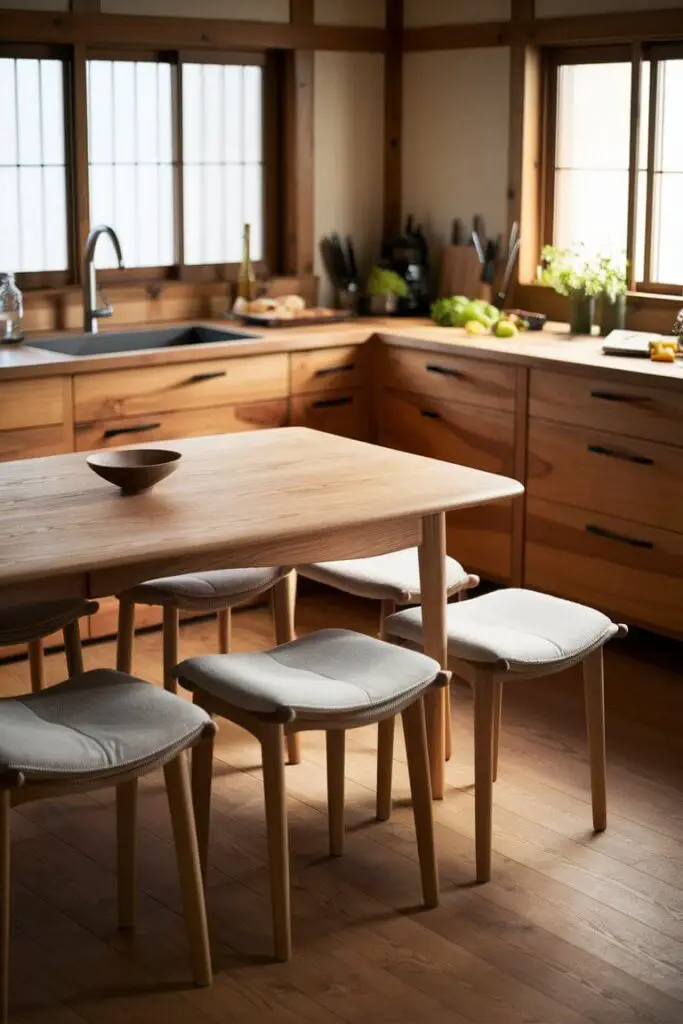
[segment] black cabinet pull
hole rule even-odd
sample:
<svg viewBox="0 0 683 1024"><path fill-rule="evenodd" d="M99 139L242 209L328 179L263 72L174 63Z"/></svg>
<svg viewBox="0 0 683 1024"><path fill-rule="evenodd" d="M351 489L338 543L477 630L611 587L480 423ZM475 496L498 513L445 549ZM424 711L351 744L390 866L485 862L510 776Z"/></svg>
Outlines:
<svg viewBox="0 0 683 1024"><path fill-rule="evenodd" d="M351 362L345 364L329 367L320 368L315 371L315 376L324 376L339 372L349 372L355 369L355 362Z"/></svg>
<svg viewBox="0 0 683 1024"><path fill-rule="evenodd" d="M349 396L350 397L343 397L317 400L312 403L313 408L327 408L344 406L353 404L353 398Z"/></svg>
<svg viewBox="0 0 683 1024"><path fill-rule="evenodd" d="M151 431L160 427L162 423L157 422L149 423L137 424L124 427L105 429L103 437L107 439L120 435L140 433Z"/></svg>
<svg viewBox="0 0 683 1024"><path fill-rule="evenodd" d="M442 366L438 364L427 363L425 368L427 372L432 373L459 378L464 378L465 374L461 371L450 367Z"/></svg>
<svg viewBox="0 0 683 1024"><path fill-rule="evenodd" d="M590 393L592 398L613 402L630 402L636 399L632 396L624 395L616 393L607 392L592 390Z"/></svg>
<svg viewBox="0 0 683 1024"><path fill-rule="evenodd" d="M654 548L654 543L650 541L629 537L607 529L594 524L587 524L585 528L586 531L598 537L626 544L640 549L651 550Z"/></svg>
<svg viewBox="0 0 683 1024"><path fill-rule="evenodd" d="M437 420L441 418L440 414L434 410L426 409L420 409L420 413L423 417Z"/></svg>
<svg viewBox="0 0 683 1024"><path fill-rule="evenodd" d="M193 374L193 375L189 377L187 383L197 383L213 379L227 376L227 370L221 370L219 371L210 371Z"/></svg>
<svg viewBox="0 0 683 1024"><path fill-rule="evenodd" d="M636 455L598 445L587 445L587 452L605 456L646 466L654 465L654 460L648 457Z"/></svg>

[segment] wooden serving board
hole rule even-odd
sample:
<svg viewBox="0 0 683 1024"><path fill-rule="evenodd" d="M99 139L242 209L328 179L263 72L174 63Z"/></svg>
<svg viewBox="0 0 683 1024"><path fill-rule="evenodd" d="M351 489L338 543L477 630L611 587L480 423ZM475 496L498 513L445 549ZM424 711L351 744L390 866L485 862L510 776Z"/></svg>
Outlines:
<svg viewBox="0 0 683 1024"><path fill-rule="evenodd" d="M287 319L269 315L268 313L256 314L240 314L235 317L248 325L272 328L286 328L304 326L312 326L333 323L344 322L353 318L354 314L350 311L340 310L335 310L327 314L322 314L317 316L295 317Z"/></svg>

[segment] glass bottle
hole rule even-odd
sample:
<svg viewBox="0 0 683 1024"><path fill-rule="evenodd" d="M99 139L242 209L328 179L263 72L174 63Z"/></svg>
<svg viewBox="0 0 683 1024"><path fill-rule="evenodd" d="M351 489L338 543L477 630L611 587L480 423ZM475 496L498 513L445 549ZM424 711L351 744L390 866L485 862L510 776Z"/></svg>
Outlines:
<svg viewBox="0 0 683 1024"><path fill-rule="evenodd" d="M22 326L23 312L23 296L15 281L14 274L8 273L3 275L0 285L0 342L10 342L22 340L23 336Z"/></svg>
<svg viewBox="0 0 683 1024"><path fill-rule="evenodd" d="M257 283L250 256L250 226L248 223L244 225L243 240L243 257L239 268L237 282L237 297L242 298L248 302L252 301L256 298L257 290Z"/></svg>

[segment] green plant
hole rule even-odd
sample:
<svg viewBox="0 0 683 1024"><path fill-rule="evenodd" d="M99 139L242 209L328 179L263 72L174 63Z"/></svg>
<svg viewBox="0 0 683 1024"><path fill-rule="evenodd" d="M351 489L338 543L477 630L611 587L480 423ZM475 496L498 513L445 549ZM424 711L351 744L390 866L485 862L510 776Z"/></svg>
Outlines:
<svg viewBox="0 0 683 1024"><path fill-rule="evenodd" d="M625 255L619 256L614 256L606 254L599 254L596 258L596 275L600 285L600 292L611 303L615 303L618 297L627 292L627 261Z"/></svg>
<svg viewBox="0 0 683 1024"><path fill-rule="evenodd" d="M583 246L563 249L555 246L544 246L541 256L541 264L538 269L537 278L539 283L551 287L560 294L567 296L581 294L587 296L597 296L603 289L600 278L598 260L587 255Z"/></svg>
<svg viewBox="0 0 683 1024"><path fill-rule="evenodd" d="M404 279L397 273L391 270L375 266L371 270L368 281L367 286L368 293L373 296L393 296L397 298L404 298L408 296L409 292L408 286Z"/></svg>

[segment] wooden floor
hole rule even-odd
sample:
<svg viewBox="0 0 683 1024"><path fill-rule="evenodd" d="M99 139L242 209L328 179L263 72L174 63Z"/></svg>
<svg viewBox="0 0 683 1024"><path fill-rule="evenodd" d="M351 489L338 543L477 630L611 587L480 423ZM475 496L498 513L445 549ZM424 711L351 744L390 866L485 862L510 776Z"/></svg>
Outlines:
<svg viewBox="0 0 683 1024"><path fill-rule="evenodd" d="M13 814L12 1021L58 1024L190 1024L248 1022L263 1024L461 1024L680 1023L683 1019L683 829L681 718L683 698L681 646L637 635L613 644L607 660L610 819L607 833L591 835L580 686L576 674L507 688L499 776L495 789L493 882L473 886L472 705L467 689L454 691L454 758L448 767L446 800L435 807L443 894L441 908L423 913L402 746L397 746L396 791L399 804L390 825L373 821L375 736L369 728L350 735L347 774L347 853L332 862L326 855L324 747L321 734L303 734L304 763L287 769L293 870L294 958L288 966L270 962L270 931L260 768L255 741L224 723L218 738L208 902L216 977L210 990L188 988L189 972L167 811L160 775L142 781L139 927L133 938L115 930L114 821L111 793L27 805ZM312 595L300 602L299 631L331 624L374 630L375 606ZM271 642L266 610L256 609L235 616L235 645L244 649ZM146 679L160 677L159 633L138 638L134 669ZM207 621L183 627L183 655L213 649L214 626ZM26 689L27 664L0 665L0 694ZM86 667L113 665L113 646L108 643L86 649ZM47 657L49 680L62 678L62 655Z"/></svg>

